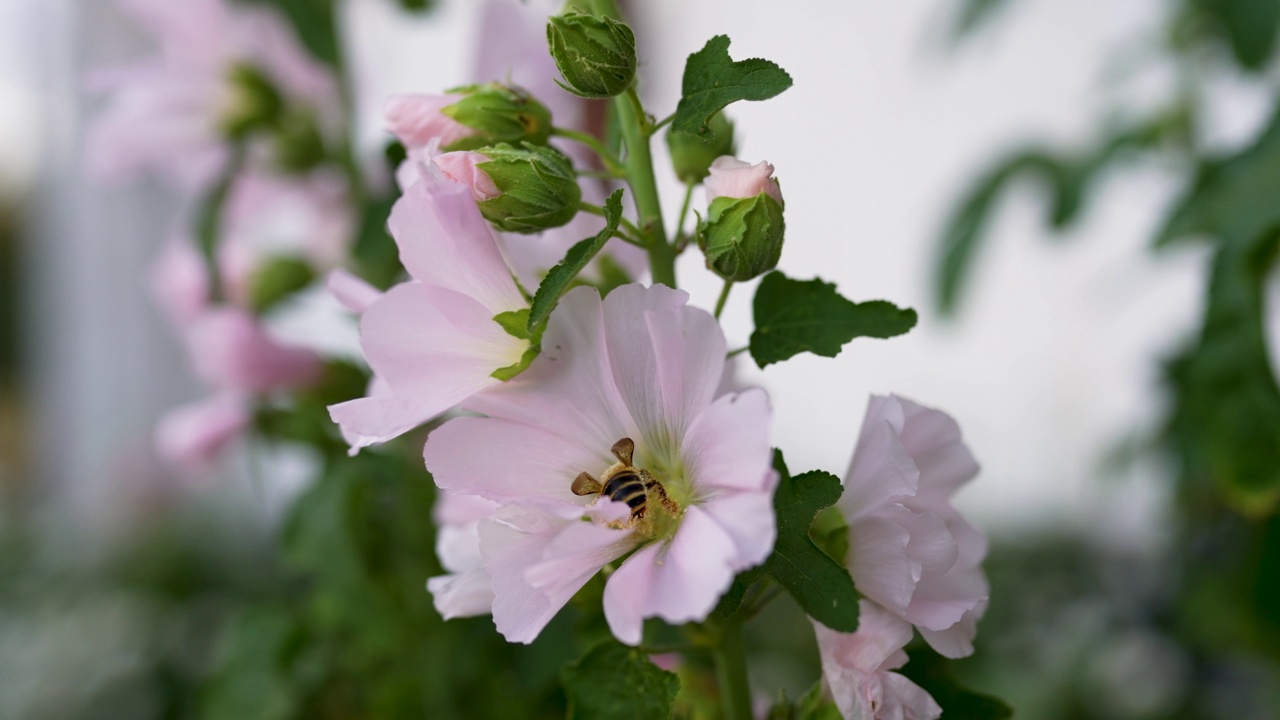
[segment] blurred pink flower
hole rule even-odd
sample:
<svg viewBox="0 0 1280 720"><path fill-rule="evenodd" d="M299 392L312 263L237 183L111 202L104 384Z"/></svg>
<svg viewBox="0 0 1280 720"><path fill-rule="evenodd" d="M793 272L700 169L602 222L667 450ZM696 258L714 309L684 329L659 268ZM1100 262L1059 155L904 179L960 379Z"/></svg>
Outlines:
<svg viewBox="0 0 1280 720"><path fill-rule="evenodd" d="M445 492L478 495L502 506L478 526L480 554L492 583L494 622L508 641L530 643L570 597L602 567L635 550L610 577L604 593L604 613L614 634L624 643L639 644L644 617L659 617L674 623L705 619L738 571L761 563L771 550L776 530L771 498L776 481L768 435L771 410L765 393L758 389L715 397L724 366L725 340L717 323L707 312L687 306L686 293L659 286L648 288L633 284L617 288L602 301L594 288L577 288L566 295L552 316L542 340L543 353L522 376L467 401L462 408L488 416L454 418L430 434L424 452L427 467ZM633 466L649 473L662 489L647 489L645 514L634 518L628 505L595 493L581 496L570 490L580 472L599 478L622 468L610 450L624 437L634 441Z"/></svg>
<svg viewBox="0 0 1280 720"><path fill-rule="evenodd" d="M761 162L753 165L729 156L722 156L714 161L710 167L710 173L705 182L706 200L709 205L716 197L749 198L764 193L775 199L780 204L784 203L777 180L772 177L774 166L766 162Z"/></svg>
<svg viewBox="0 0 1280 720"><path fill-rule="evenodd" d="M393 207L388 224L411 280L393 287L370 305L360 320L362 348L371 367L386 388L386 392L330 406L330 414L355 452L363 447L391 439L435 417L474 394L500 383L494 372L518 364L531 343L508 334L493 318L502 313L527 308L487 222L482 217L466 188L425 172L420 181L411 186Z"/></svg>
<svg viewBox="0 0 1280 720"><path fill-rule="evenodd" d="M155 447L160 458L171 467L190 472L205 470L212 464L229 443L239 437L251 424L250 406L245 397L237 393L220 393L170 411L160 420L155 433Z"/></svg>
<svg viewBox="0 0 1280 720"><path fill-rule="evenodd" d="M976 625L987 607L989 588L981 563L986 553L986 539L952 507L950 497L978 473L978 465L962 441L958 424L946 414L895 396L873 396L869 403L859 441L845 480L845 490L838 504L850 526L850 546L847 563L859 592L917 627L926 641L944 656L955 658L972 654Z"/></svg>
<svg viewBox="0 0 1280 720"><path fill-rule="evenodd" d="M890 612L864 599L860 604L859 630L850 634L836 632L815 621L813 625L816 633L826 684L844 720L934 720L942 715L942 710L926 691L902 675L892 671L906 664L908 658L903 649L912 637L911 625Z"/></svg>
<svg viewBox="0 0 1280 720"><path fill-rule="evenodd" d="M314 107L321 122L337 120L339 106L336 85L331 75L300 46L287 22L266 8L233 7L225 0L118 0L119 7L154 36L160 46L159 56L95 73L89 80L93 88L110 93L107 104L89 128L87 146L89 171L103 179L122 179L144 169L160 172L190 190L205 186L215 177L227 160L228 148L218 125L239 99L229 79L236 64L251 64L272 80L287 99Z"/></svg>

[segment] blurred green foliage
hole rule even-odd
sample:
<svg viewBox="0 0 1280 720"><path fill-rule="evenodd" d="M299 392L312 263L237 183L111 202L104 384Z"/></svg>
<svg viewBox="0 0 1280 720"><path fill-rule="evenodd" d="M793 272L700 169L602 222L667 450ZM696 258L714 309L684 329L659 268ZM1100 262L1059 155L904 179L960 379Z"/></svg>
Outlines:
<svg viewBox="0 0 1280 720"><path fill-rule="evenodd" d="M1165 365L1166 386L1172 398L1158 447L1171 462L1168 481L1176 489L1168 552L1138 571L1115 551L1068 538L1038 541L1023 554L997 550L987 565L993 572L992 606L982 634L1026 634L1030 640L1018 648L991 646L989 656L971 661L986 682L1032 718L1271 718L1280 703L1280 446L1280 391L1267 345L1266 285L1274 277L1280 250L1280 206L1274 199L1280 183L1280 92L1271 93L1275 114L1245 147L1224 155L1204 147L1196 132L1210 109L1208 88L1236 73L1264 73L1273 69L1280 3L1274 0L1174 0L1169 3L1163 51L1155 60L1174 72L1179 90L1169 105L1134 123L1101 127L1094 147L1072 151L1034 146L993 163L961 201L942 236L936 274L939 309L952 313L959 303L997 199L1011 183L1036 178L1050 195L1050 226L1061 230L1080 218L1101 175L1138 159L1161 158L1166 167L1191 169L1185 192L1171 208L1152 246L1160 251L1190 239L1210 248L1200 329ZM1106 622L1097 633L1082 632L1055 650L1046 617L1068 622ZM973 18L992 2L965 3L958 25L971 28ZM1027 676L1055 678L1043 686L1020 684L1016 659L1033 670ZM1118 565L1126 565L1128 575L1099 584ZM1053 597L1041 597L1045 586L1064 591Z"/></svg>

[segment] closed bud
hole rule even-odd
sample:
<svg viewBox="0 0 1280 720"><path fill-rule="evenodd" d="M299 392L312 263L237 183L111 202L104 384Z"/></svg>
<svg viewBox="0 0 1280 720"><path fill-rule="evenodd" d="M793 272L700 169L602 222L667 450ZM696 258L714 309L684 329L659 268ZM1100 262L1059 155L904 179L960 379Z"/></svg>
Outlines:
<svg viewBox="0 0 1280 720"><path fill-rule="evenodd" d="M697 135L668 130L666 140L677 177L684 183L699 183L709 175L710 166L718 158L724 156L732 156L735 152L734 126L723 113L716 113L708 124L712 132L709 138Z"/></svg>
<svg viewBox="0 0 1280 720"><path fill-rule="evenodd" d="M441 110L444 115L471 131L468 135L445 145L444 150L469 150L501 143L528 143L546 145L553 127L551 113L543 104L521 89L494 83L452 89L449 93L461 96L457 101Z"/></svg>
<svg viewBox="0 0 1280 720"><path fill-rule="evenodd" d="M577 215L581 199L581 192L571 160L554 148L526 143L520 147L503 144L484 148L479 151L451 152L437 157L435 162L442 172L453 181L469 186L483 216L503 231L529 234L565 225Z"/></svg>
<svg viewBox="0 0 1280 720"><path fill-rule="evenodd" d="M753 165L728 157L721 157L711 164L705 186L709 203L707 216L698 227L698 242L706 258L708 268L723 278L736 282L745 281L771 270L777 265L783 245L785 228L782 197L778 183L772 176L773 166L765 162Z"/></svg>
<svg viewBox="0 0 1280 720"><path fill-rule="evenodd" d="M578 96L590 98L604 98L616 96L626 91L634 80L637 65L634 35L629 26L617 20L573 12L548 18L547 35L550 52L567 85L561 85Z"/></svg>

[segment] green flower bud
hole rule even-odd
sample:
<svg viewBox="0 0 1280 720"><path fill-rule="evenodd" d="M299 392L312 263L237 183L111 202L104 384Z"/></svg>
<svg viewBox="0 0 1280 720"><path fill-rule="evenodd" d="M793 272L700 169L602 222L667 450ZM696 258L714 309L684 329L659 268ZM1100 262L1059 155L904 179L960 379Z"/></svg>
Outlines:
<svg viewBox="0 0 1280 720"><path fill-rule="evenodd" d="M625 92L634 80L637 65L634 35L629 26L617 20L573 12L548 18L547 35L550 52L559 70L568 83L561 86L579 96L590 98L608 98Z"/></svg>
<svg viewBox="0 0 1280 720"><path fill-rule="evenodd" d="M461 100L440 110L444 115L475 132L448 145L445 150L471 150L498 143L517 143L526 142L541 145L547 144L552 128L551 112L545 106L523 90L494 83L451 89L449 94L461 94Z"/></svg>
<svg viewBox="0 0 1280 720"><path fill-rule="evenodd" d="M666 140L677 177L686 184L700 182L708 176L710 166L715 159L721 156L735 154L734 126L723 113L716 113L708 124L714 136L708 139L701 136L669 130L666 134Z"/></svg>
<svg viewBox="0 0 1280 720"><path fill-rule="evenodd" d="M707 217L699 224L697 240L706 258L708 268L726 280L741 282L773 269L779 261L783 244L785 227L780 186L772 176L773 166L765 162L752 165L730 157L721 157L710 166L706 189L710 201Z"/></svg>
<svg viewBox="0 0 1280 720"><path fill-rule="evenodd" d="M219 124L224 133L232 139L241 139L255 131L275 126L284 110L285 104L284 99L272 80L260 69L251 64L237 63L231 67L227 80L231 98L224 108Z"/></svg>
<svg viewBox="0 0 1280 720"><path fill-rule="evenodd" d="M502 144L472 152L458 152L441 155L436 160L438 167L453 180L470 186L482 215L503 232L536 233L551 228L563 226L572 220L579 210L581 191L570 159L553 148L526 143L519 147Z"/></svg>

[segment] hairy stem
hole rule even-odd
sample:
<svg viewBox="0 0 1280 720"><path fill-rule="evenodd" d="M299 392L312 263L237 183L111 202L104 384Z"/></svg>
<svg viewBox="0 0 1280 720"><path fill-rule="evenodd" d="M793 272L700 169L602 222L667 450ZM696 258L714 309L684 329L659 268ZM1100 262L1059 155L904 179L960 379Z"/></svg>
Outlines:
<svg viewBox="0 0 1280 720"><path fill-rule="evenodd" d="M650 146L651 128L633 84L624 94L612 98L612 107L618 118L626 150L625 165L627 181L635 204L639 229L647 241L652 279L655 284L661 283L674 288L676 284L674 248L668 243L662 217L661 204L657 189ZM598 14L621 20L616 0L594 0L593 7Z"/></svg>
<svg viewBox="0 0 1280 720"><path fill-rule="evenodd" d="M742 640L740 623L731 618L721 625L719 642L713 653L725 720L751 720L753 716L751 704L750 686L747 673L745 652Z"/></svg>
<svg viewBox="0 0 1280 720"><path fill-rule="evenodd" d="M714 318L719 319L722 313L724 307L730 294L734 281L730 280L726 280L722 290L717 300L714 311Z"/></svg>
<svg viewBox="0 0 1280 720"><path fill-rule="evenodd" d="M613 176L621 176L625 174L625 168L621 160L616 157L599 139L589 134L568 129L554 127L550 133L554 136L562 137L577 142L591 149L600 158L608 172Z"/></svg>

